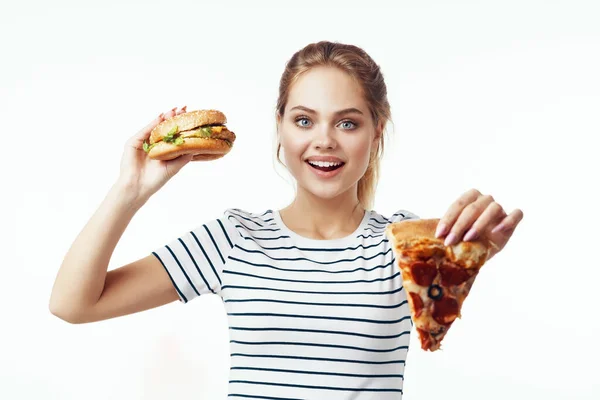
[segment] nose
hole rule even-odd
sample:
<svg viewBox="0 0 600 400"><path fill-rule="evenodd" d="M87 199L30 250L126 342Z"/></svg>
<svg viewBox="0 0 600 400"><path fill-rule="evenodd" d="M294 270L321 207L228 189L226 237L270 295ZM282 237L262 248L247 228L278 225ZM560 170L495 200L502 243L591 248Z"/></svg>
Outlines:
<svg viewBox="0 0 600 400"><path fill-rule="evenodd" d="M316 149L336 149L337 143L333 135L333 130L329 127L325 126L319 130L314 140L314 145Z"/></svg>

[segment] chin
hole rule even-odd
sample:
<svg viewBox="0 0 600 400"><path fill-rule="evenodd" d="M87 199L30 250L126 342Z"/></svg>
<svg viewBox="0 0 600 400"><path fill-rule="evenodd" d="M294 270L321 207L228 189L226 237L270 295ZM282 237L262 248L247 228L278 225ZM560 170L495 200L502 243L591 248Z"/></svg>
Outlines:
<svg viewBox="0 0 600 400"><path fill-rule="evenodd" d="M341 170L335 177L326 178L319 176L315 176L313 171L304 169L306 165L298 166L294 165L295 168L289 170L297 183L297 187L317 198L325 200L332 200L340 197L346 194L353 189L356 190L357 182L360 177L358 173L356 179L350 179L348 172L357 172L350 170Z"/></svg>
<svg viewBox="0 0 600 400"><path fill-rule="evenodd" d="M327 200L332 200L341 197L351 189L352 185L350 187L346 188L336 185L319 183L320 182L315 182L308 184L303 184L302 186L303 190L320 199Z"/></svg>

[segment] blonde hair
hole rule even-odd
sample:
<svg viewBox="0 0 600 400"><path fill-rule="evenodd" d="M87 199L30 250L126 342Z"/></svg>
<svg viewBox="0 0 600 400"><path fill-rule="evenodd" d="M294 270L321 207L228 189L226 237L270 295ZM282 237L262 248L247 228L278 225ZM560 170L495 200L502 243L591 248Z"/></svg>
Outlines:
<svg viewBox="0 0 600 400"><path fill-rule="evenodd" d="M384 128L391 117L390 106L387 97L387 89L380 68L364 50L356 46L325 41L309 44L294 54L286 65L280 81L276 113L279 118L283 117L291 86L298 78L302 74L314 67L327 66L335 67L347 73L357 81L361 87L376 129L380 126ZM367 170L358 183L358 201L367 209L371 209L379 177L380 163L384 148L384 136L382 130L378 143L371 153ZM281 145L277 144L277 159L281 162L279 157Z"/></svg>

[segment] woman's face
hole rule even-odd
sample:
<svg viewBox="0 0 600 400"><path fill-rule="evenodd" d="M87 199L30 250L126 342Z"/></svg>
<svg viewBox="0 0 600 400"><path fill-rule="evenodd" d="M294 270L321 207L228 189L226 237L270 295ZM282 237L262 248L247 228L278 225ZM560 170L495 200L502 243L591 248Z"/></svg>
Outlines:
<svg viewBox="0 0 600 400"><path fill-rule="evenodd" d="M297 182L299 190L305 190L320 198L332 199L348 192L356 196L357 183L364 174L368 166L370 154L377 144L380 129L377 133L361 88L357 82L345 72L333 67L319 67L312 69L301 75L291 88L284 113L278 123L278 133L286 165Z"/></svg>

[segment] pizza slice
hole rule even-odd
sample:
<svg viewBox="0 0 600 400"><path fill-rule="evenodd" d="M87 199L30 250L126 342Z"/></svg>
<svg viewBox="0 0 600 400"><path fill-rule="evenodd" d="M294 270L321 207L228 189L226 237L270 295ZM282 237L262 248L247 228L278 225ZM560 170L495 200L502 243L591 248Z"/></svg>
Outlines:
<svg viewBox="0 0 600 400"><path fill-rule="evenodd" d="M434 236L439 220L434 218L424 220L407 220L389 224L386 229L386 234L391 243L402 278L413 320L419 335L422 349L432 351L438 350L443 339L456 318L460 318L462 305L469 292L480 269L487 259L494 244L490 240L482 239L445 246L443 238L439 239Z"/></svg>

